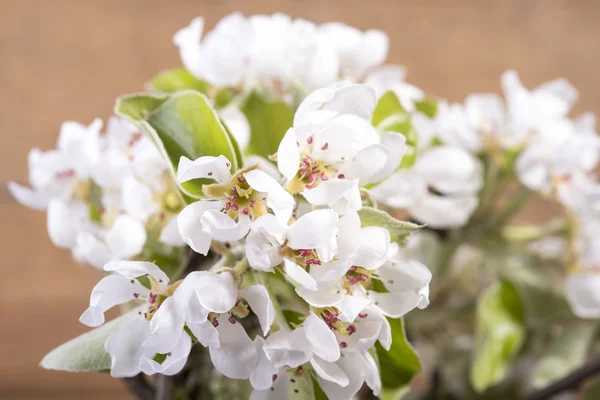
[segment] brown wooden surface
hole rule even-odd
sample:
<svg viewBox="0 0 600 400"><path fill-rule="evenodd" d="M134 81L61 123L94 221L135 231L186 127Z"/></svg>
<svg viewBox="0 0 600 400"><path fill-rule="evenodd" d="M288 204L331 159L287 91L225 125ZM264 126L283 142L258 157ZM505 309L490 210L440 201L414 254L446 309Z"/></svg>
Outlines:
<svg viewBox="0 0 600 400"><path fill-rule="evenodd" d="M509 67L517 68L526 84L530 86L560 75L568 77L582 92L577 111L600 111L600 80L597 75L600 62L600 2L590 1L405 1L239 1L67 1L63 0L15 1L1 0L0 5L0 130L2 137L0 164L0 182L26 179L26 154L33 145L45 149L53 147L61 120L72 119L87 123L97 116L108 117L116 95L140 90L144 82L159 70L179 65L179 59L171 40L172 34L195 16L205 15L209 27L229 11L240 10L247 14L281 11L318 22L339 20L364 29L376 27L389 32L391 40L390 60L408 67L410 81L430 92L459 101L471 91L499 91L499 74ZM113 399L128 398L120 383L100 375L47 372L37 366L41 357L53 347L86 330L76 319L85 308L90 290L100 275L94 270L76 265L67 252L53 247L46 234L44 215L11 203L3 186L0 190L0 246L2 257L0 288L1 309L0 340L0 398L5 399Z"/></svg>

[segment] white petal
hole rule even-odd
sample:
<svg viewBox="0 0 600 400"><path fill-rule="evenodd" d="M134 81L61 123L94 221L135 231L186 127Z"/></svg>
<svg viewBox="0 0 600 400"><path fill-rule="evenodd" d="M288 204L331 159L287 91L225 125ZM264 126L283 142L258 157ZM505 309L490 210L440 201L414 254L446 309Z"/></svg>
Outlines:
<svg viewBox="0 0 600 400"><path fill-rule="evenodd" d="M264 335L267 335L273 322L275 311L268 292L266 288L262 285L257 284L246 287L240 290L239 294L248 304L252 310L258 317Z"/></svg>
<svg viewBox="0 0 600 400"><path fill-rule="evenodd" d="M75 203L67 204L57 199L51 199L48 205L47 212L47 228L49 236L52 241L57 247L64 248L72 248L76 243L76 238L79 231L83 229L83 218L86 218L87 211L87 207L79 203Z"/></svg>
<svg viewBox="0 0 600 400"><path fill-rule="evenodd" d="M238 292L237 285L233 276L230 272L217 273L206 271L196 271L189 274L174 294L174 297L184 283L192 290L195 290L199 302L201 306L212 312L223 313L228 311L235 306L238 296ZM188 299L188 294L183 298ZM197 323L203 321L193 321Z"/></svg>
<svg viewBox="0 0 600 400"><path fill-rule="evenodd" d="M568 300L574 312L578 317L583 318L592 319L600 317L600 275L593 273L576 273L567 277L565 284L565 289Z"/></svg>
<svg viewBox="0 0 600 400"><path fill-rule="evenodd" d="M317 290L317 282L313 279L309 273L293 262L285 258L284 257L285 270L286 274L293 280L298 283L303 287L309 290Z"/></svg>
<svg viewBox="0 0 600 400"><path fill-rule="evenodd" d="M242 152L244 152L248 146L251 136L251 129L248 120L237 105L231 103L218 111L221 119L225 124L233 136Z"/></svg>
<svg viewBox="0 0 600 400"><path fill-rule="evenodd" d="M361 354L364 358L366 362L365 365L366 374L365 381L375 396L378 396L380 392L382 383L381 382L378 365L374 359L369 352L366 351Z"/></svg>
<svg viewBox="0 0 600 400"><path fill-rule="evenodd" d="M352 212L340 217L338 226L339 228L339 233L337 237L338 248L338 252L336 256L339 259L348 259L354 256L357 252L360 246L361 240L361 224L359 216L356 212Z"/></svg>
<svg viewBox="0 0 600 400"><path fill-rule="evenodd" d="M332 210L322 209L324 210L316 210L303 215L290 226L288 230L288 246L293 249L316 249L332 245L338 232L337 224L339 220L337 213Z"/></svg>
<svg viewBox="0 0 600 400"><path fill-rule="evenodd" d="M441 229L459 227L467 223L471 215L475 210L478 204L479 198L475 195L440 196L428 194L425 198L409 207L409 212L417 221L427 224L432 228Z"/></svg>
<svg viewBox="0 0 600 400"><path fill-rule="evenodd" d="M257 361L257 355L255 345L249 338L241 324L237 322L233 324L229 321L227 314L222 314L218 319L219 324L217 328L219 332L220 344L218 348L212 347L209 349L212 362L216 370L228 377L234 379L248 379L256 365Z"/></svg>
<svg viewBox="0 0 600 400"><path fill-rule="evenodd" d="M384 228L374 226L372 227L366 227L361 229L361 243L355 260L354 265L363 267L370 270L376 269L380 266L397 252L398 248L394 243L390 243L390 238L389 231Z"/></svg>
<svg viewBox="0 0 600 400"><path fill-rule="evenodd" d="M374 144L378 144L380 139L379 134L369 121L352 115L339 115L324 124L320 130L314 136L312 151L312 158L333 163L341 162L349 160L357 154L362 149Z"/></svg>
<svg viewBox="0 0 600 400"><path fill-rule="evenodd" d="M141 253L146 242L147 236L144 226L141 222L127 215L120 215L115 220L112 226L106 234L105 239L107 245L113 254L113 257L119 259L126 259L132 257Z"/></svg>
<svg viewBox="0 0 600 400"><path fill-rule="evenodd" d="M279 145L277 157L278 168L282 175L286 177L288 181L292 180L297 173L300 163L300 155L295 135L294 129L290 128L286 133Z"/></svg>
<svg viewBox="0 0 600 400"><path fill-rule="evenodd" d="M199 17L191 21L191 23L186 27L179 30L173 37L173 43L179 48L180 54L183 64L196 78L201 79L203 78L202 69L202 58L200 46L200 40L202 36L204 24L203 18Z"/></svg>
<svg viewBox="0 0 600 400"><path fill-rule="evenodd" d="M104 266L104 270L110 272L115 272L128 278L133 279L148 274L153 276L160 283L166 286L169 282L169 278L158 266L151 262L135 261L111 261Z"/></svg>
<svg viewBox="0 0 600 400"><path fill-rule="evenodd" d="M107 262L111 260L113 256L108 246L93 233L91 232L82 232L77 235L77 239L75 247L72 250L73 257L79 262L88 264L96 268L101 270Z"/></svg>
<svg viewBox="0 0 600 400"><path fill-rule="evenodd" d="M255 169L245 173L244 175L250 187L259 192L267 193L267 206L272 209L274 213L278 218L281 224L287 224L292 214L295 204L293 196L285 190L283 188L276 180L262 170Z"/></svg>
<svg viewBox="0 0 600 400"><path fill-rule="evenodd" d="M483 170L481 162L476 158L464 150L457 147L447 146L438 146L420 155L414 169L428 184L444 194L465 193L474 193L481 189L483 182Z"/></svg>
<svg viewBox="0 0 600 400"><path fill-rule="evenodd" d="M196 272L193 272L188 275L174 292L172 297L178 311L184 318L187 323L197 323L201 324L206 322L210 311L208 310L200 304L196 291Z"/></svg>
<svg viewBox="0 0 600 400"><path fill-rule="evenodd" d="M307 340L304 332L304 328L297 328L293 331L281 330L270 334L265 343L263 348L269 360L277 367L290 366L288 367L295 368L309 361L312 355L309 342Z"/></svg>
<svg viewBox="0 0 600 400"><path fill-rule="evenodd" d="M251 395L249 400L288 400L290 397L289 380L288 373L284 370L280 370L277 375L277 377L273 383L272 389L262 390L254 390Z"/></svg>
<svg viewBox="0 0 600 400"><path fill-rule="evenodd" d="M181 247L185 245L178 228L178 222L176 216L172 216L168 221L161 231L159 238L160 242L170 246Z"/></svg>
<svg viewBox="0 0 600 400"><path fill-rule="evenodd" d="M319 358L318 356L314 356L310 361L311 364L318 376L323 379L334 383L345 388L349 383L348 377L345 373L336 363L332 362L328 362Z"/></svg>
<svg viewBox="0 0 600 400"><path fill-rule="evenodd" d="M374 302L375 307L385 315L394 318L400 318L418 306L421 300L419 296L413 292L409 291L401 291L403 292L384 293L370 292L370 297Z"/></svg>
<svg viewBox="0 0 600 400"><path fill-rule="evenodd" d="M296 288L297 294L313 307L323 307L336 306L343 301L346 291L340 287L339 282L318 282L315 290L311 290L301 286Z"/></svg>
<svg viewBox="0 0 600 400"><path fill-rule="evenodd" d="M9 191L14 198L21 204L33 209L40 210L47 210L49 198L46 194L18 184L14 182L8 182L7 186Z"/></svg>
<svg viewBox="0 0 600 400"><path fill-rule="evenodd" d="M316 267L310 269L310 274L316 281L321 282L328 282L337 281L343 277L353 265L354 257L323 263ZM338 254L339 257L339 251Z"/></svg>
<svg viewBox="0 0 600 400"><path fill-rule="evenodd" d="M220 347L219 335L218 330L213 325L210 321L206 320L200 323L196 322L186 322L186 324L191 331L201 344L205 347Z"/></svg>
<svg viewBox="0 0 600 400"><path fill-rule="evenodd" d="M200 218L200 223L202 227L202 231L215 240L223 242L230 242L239 240L246 236L250 227L250 220L248 216L240 215L237 222L227 215L215 209L209 209L204 212Z"/></svg>
<svg viewBox="0 0 600 400"><path fill-rule="evenodd" d="M148 350L144 349L142 345L143 341L150 335L150 322L144 318L139 316L134 318L129 322L124 325L116 332L109 337L105 343L105 350L111 355L111 376L116 378L131 377L140 374L139 362L143 356L154 356L154 354L148 354Z"/></svg>
<svg viewBox="0 0 600 400"><path fill-rule="evenodd" d="M314 352L314 354L326 361L331 362L337 361L340 357L340 350L336 338L334 334L324 321L311 312L304 322L304 328L307 341L309 342Z"/></svg>
<svg viewBox="0 0 600 400"><path fill-rule="evenodd" d="M390 292L403 291L413 291L420 299L418 307L423 308L429 304L429 285L432 275L428 268L417 261L413 260L404 261L402 260L392 260L377 270L377 274L385 286Z"/></svg>
<svg viewBox="0 0 600 400"><path fill-rule="evenodd" d="M183 330L185 322L183 318L178 314L175 308L176 304L171 296L162 303L151 320L151 336L144 342L143 346L158 353L165 354L171 351L174 345L178 343L182 335L188 335Z"/></svg>
<svg viewBox="0 0 600 400"><path fill-rule="evenodd" d="M194 179L204 178L216 180L220 182L224 182L230 179L231 174L230 173L231 163L225 156L221 155L217 157L208 156L201 157L193 161L183 156L180 159L177 171L177 182L182 183Z"/></svg>
<svg viewBox="0 0 600 400"><path fill-rule="evenodd" d="M372 303L372 300L364 296L346 295L342 302L336 305L341 314L340 319L350 323L354 322L357 317L368 305Z"/></svg>
<svg viewBox="0 0 600 400"><path fill-rule="evenodd" d="M122 185L123 203L126 213L142 221L146 221L151 215L159 211L160 207L159 204L154 201L152 193L149 188L141 183L135 178L132 176L127 176L124 180Z"/></svg>
<svg viewBox="0 0 600 400"><path fill-rule="evenodd" d="M363 186L369 183L376 182L377 180L373 178L385 167L387 160L387 153L385 147L379 144L373 144L362 149L353 157L341 164L338 172L342 174L348 179L358 179L359 185Z"/></svg>
<svg viewBox="0 0 600 400"><path fill-rule="evenodd" d="M93 289L90 296L90 307L80 316L80 322L88 326L95 327L104 324L104 312L116 305L125 303L140 297L144 298L149 291L135 279L117 274L111 274L100 280Z"/></svg>
<svg viewBox="0 0 600 400"><path fill-rule="evenodd" d="M202 230L200 219L203 214L208 210L221 210L224 204L223 202L217 201L198 201L187 206L181 211L177 217L178 226L180 234L185 243L189 245L195 252L206 255L210 247L211 237Z"/></svg>
<svg viewBox="0 0 600 400"><path fill-rule="evenodd" d="M326 205L332 208L341 215L351 212L360 210L362 206L362 202L357 181L341 179L333 179L321 183L314 188L308 190L304 190L302 194L308 202L316 206L322 206Z"/></svg>
<svg viewBox="0 0 600 400"><path fill-rule="evenodd" d="M317 379L322 389L330 400L347 400L353 398L362 386L366 376L366 371L363 365L364 360L359 353L348 353L337 362L338 366L342 369L348 378L349 384L344 387L338 385L320 378Z"/></svg>
<svg viewBox="0 0 600 400"><path fill-rule="evenodd" d="M192 343L190 337L187 333L183 333L174 344L171 344L171 350L164 361L160 364L149 357L142 357L140 364L140 369L147 375L152 375L156 373L169 376L174 375L180 372L186 364L188 356L191 350Z"/></svg>
<svg viewBox="0 0 600 400"><path fill-rule="evenodd" d="M261 336L256 336L254 343L257 356L257 364L250 376L250 383L255 390L265 390L269 388L273 385L273 376L279 371L266 356L265 352L262 349L264 344L264 340Z"/></svg>

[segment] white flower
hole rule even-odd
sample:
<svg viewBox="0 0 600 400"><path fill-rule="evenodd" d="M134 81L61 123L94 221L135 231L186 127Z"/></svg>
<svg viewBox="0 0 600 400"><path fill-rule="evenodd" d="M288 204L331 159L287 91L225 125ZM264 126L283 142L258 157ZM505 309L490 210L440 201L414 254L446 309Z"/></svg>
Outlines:
<svg viewBox="0 0 600 400"><path fill-rule="evenodd" d="M288 131L279 146L277 155L278 169L288 180L286 188L292 193L301 192L312 205L326 205L343 214L361 209L361 202L358 186L381 181L393 173L399 167L405 148L405 138L401 134L391 133L379 134L370 122L375 105L375 94L369 86L345 82L314 91L299 106L294 119L294 127Z"/></svg>
<svg viewBox="0 0 600 400"><path fill-rule="evenodd" d="M365 382L372 389L374 394L377 396L381 388L381 381L377 364L371 355L367 351L344 354L334 365L347 379L349 383L348 385L342 385L324 377L321 375L317 376L318 383L329 399L334 400L345 400L353 398ZM328 368L332 368L329 364Z"/></svg>
<svg viewBox="0 0 600 400"><path fill-rule="evenodd" d="M270 271L283 261L286 274L293 280L310 290L316 289L316 283L307 270L326 262L330 261L337 252L338 216L333 210L323 209L313 211L303 215L289 226L281 225L274 215L267 214L262 216L253 223L246 242L246 256L251 267L259 270Z"/></svg>
<svg viewBox="0 0 600 400"><path fill-rule="evenodd" d="M434 228L441 228L458 227L465 224L478 204L477 194L483 184L483 168L480 161L461 148L450 146L438 146L426 151L418 157L417 161L412 168L399 171L389 179L373 189L372 193L377 200L392 207L401 208L406 208L415 219Z"/></svg>
<svg viewBox="0 0 600 400"><path fill-rule="evenodd" d="M583 120L571 121L565 118L552 121L541 125L531 141L516 161L515 168L522 183L529 188L549 194L557 180L568 179L575 173L585 173L590 171L597 165L600 154L600 140L594 130L594 125L586 124L585 115Z"/></svg>
<svg viewBox="0 0 600 400"><path fill-rule="evenodd" d="M139 311L139 315L122 327L107 339L105 347L111 356L111 375L118 377L134 376L143 371L145 374L159 373L171 375L181 371L191 348L191 339L183 329L176 331L170 330L168 337L163 336L164 321L176 321L180 319L172 304L171 292L173 288L169 286L169 277L153 263L132 261L113 261L105 265L104 270L113 273L103 278L93 289L90 298L90 307L80 316L80 321L86 325L94 327L104 324L104 312L113 307L137 299L147 299L147 307L145 311ZM164 354L170 353L162 364L154 363L153 358L158 353ZM142 285L137 278L147 276L153 288L149 289ZM152 336L158 332L158 339Z"/></svg>
<svg viewBox="0 0 600 400"><path fill-rule="evenodd" d="M67 202L77 195L78 189L82 189L80 184L86 185L92 171L92 167L98 161L100 154L100 140L99 136L102 123L101 119L96 119L87 127L72 121L64 122L61 127L56 150L42 152L35 147L29 154L28 159L30 189L10 181L8 188L17 201L28 207L40 210L46 209L50 199L57 198Z"/></svg>
<svg viewBox="0 0 600 400"><path fill-rule="evenodd" d="M229 171L231 164L225 156L213 157L208 156L200 158L193 162L185 157L181 158L178 169L177 178L179 182L200 178L214 179L217 183L213 185L204 185L203 191L214 200L207 201L203 200L191 204L182 210L178 217L178 225L181 236L185 242L197 252L206 254L213 239L222 242L232 242L242 239L248 232L252 218L257 218L266 212L266 206L271 209L281 223L287 223L291 216L295 203L293 197L280 186L275 179L263 171L251 168L240 171L232 177Z"/></svg>
<svg viewBox="0 0 600 400"><path fill-rule="evenodd" d="M592 319L600 317L600 275L595 271L586 271L576 272L568 276L565 283L565 289L567 297L573 311L578 317Z"/></svg>
<svg viewBox="0 0 600 400"><path fill-rule="evenodd" d="M411 113L415 111L415 103L424 99L424 92L412 84L405 82L406 71L404 67L393 65L383 65L369 73L364 82L375 90L377 98L381 98L387 91L392 91L397 97L404 110Z"/></svg>

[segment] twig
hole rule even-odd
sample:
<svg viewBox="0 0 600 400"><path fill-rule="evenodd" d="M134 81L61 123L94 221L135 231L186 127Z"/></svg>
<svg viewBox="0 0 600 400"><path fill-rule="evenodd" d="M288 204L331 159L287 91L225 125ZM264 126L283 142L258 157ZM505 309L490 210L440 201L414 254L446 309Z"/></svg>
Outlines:
<svg viewBox="0 0 600 400"><path fill-rule="evenodd" d="M586 380L600 373L600 358L587 364L563 378L555 382L547 387L529 394L523 397L523 400L541 400L550 399L554 396L565 391L574 390L578 389L584 382Z"/></svg>
<svg viewBox="0 0 600 400"><path fill-rule="evenodd" d="M154 400L155 395L155 391L153 387L148 383L143 374L139 374L139 375L132 377L122 379L130 393L131 393L139 399L142 400Z"/></svg>
<svg viewBox="0 0 600 400"><path fill-rule="evenodd" d="M174 389L174 385L172 377L164 375L156 375L155 381L156 389L155 400L171 400L173 395Z"/></svg>

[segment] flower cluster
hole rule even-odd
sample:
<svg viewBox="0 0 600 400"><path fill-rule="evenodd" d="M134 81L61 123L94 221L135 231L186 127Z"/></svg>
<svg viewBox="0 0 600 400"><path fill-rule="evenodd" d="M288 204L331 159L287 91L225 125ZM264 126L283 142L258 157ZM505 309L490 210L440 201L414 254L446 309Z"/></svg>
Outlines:
<svg viewBox="0 0 600 400"><path fill-rule="evenodd" d="M184 245L177 233L176 216L183 203L170 177L165 163L152 142L134 125L124 119L112 117L105 132L101 132L102 120L96 119L88 127L75 122L66 122L62 125L56 149L44 152L36 148L30 151L28 159L30 188L11 182L8 189L20 203L34 209L47 211L47 229L52 242L58 247L70 249L77 260L101 269L107 261L134 258L140 255L149 241L153 240L168 247L175 247Z"/></svg>
<svg viewBox="0 0 600 400"><path fill-rule="evenodd" d="M388 50L388 39L386 34L377 30L361 31L341 23L328 23L320 25L301 19L292 20L289 16L279 13L271 15L255 15L248 18L239 13L233 13L222 19L215 28L203 37L204 21L201 17L194 19L189 26L179 31L172 40L179 48L183 64L196 77L218 87L243 87L256 86L278 93L284 93L295 87L310 91L344 79L362 79L369 69L385 62Z"/></svg>
<svg viewBox="0 0 600 400"><path fill-rule="evenodd" d="M141 261L110 261L103 269L111 273L100 281L92 291L89 308L81 315L81 322L94 327L104 323L104 312L115 305L143 299L145 303L130 321L109 337L104 347L112 359L111 374L116 377L134 376L139 373L173 375L183 368L194 341L208 348L215 370L230 378L249 379L255 391L269 390L287 370L300 374L312 372L329 398L351 398L365 382L378 394L381 385L377 365L369 351L378 340L386 350L392 345L391 327L386 317L400 318L416 307L425 307L428 303L429 270L418 262L404 259L387 228L379 226L362 226L358 212L363 207L359 186L384 180L399 167L404 149L404 137L397 133L379 134L369 122L375 105L375 94L368 86L344 83L315 91L306 98L296 113L294 124L282 140L277 158L282 177L275 178L254 165L231 174L232 163L224 156L204 156L193 161L181 156L175 177L179 183L199 179L208 182L202 188L205 198L187 205L176 217L181 239L195 251L206 255L211 248L226 248L230 254L241 254L243 260L235 265L218 264L209 271L197 271L170 285L169 277L153 263ZM273 277L276 270L291 284L304 304L301 316L293 325L281 315L277 318L271 292L263 285L254 283L261 273ZM262 333L251 339L242 322L251 313L258 318ZM312 210L298 205L300 199L312 204Z"/></svg>

